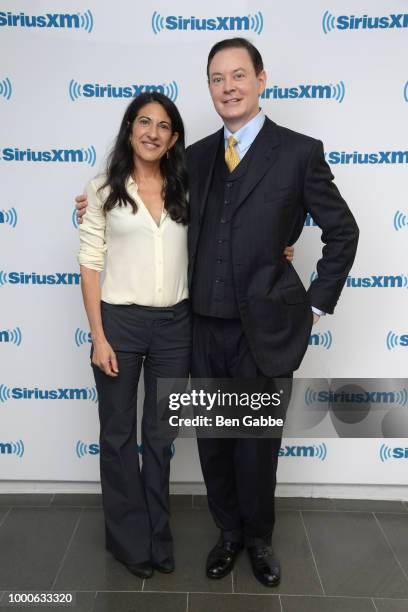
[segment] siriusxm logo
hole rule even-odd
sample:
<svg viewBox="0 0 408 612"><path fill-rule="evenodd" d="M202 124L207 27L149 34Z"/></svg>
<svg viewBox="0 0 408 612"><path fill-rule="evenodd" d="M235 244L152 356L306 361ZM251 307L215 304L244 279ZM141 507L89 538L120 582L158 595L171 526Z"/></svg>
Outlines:
<svg viewBox="0 0 408 612"><path fill-rule="evenodd" d="M0 402L5 403L10 400L88 400L97 403L97 393L95 387L72 388L41 389L38 387L31 388L23 387L9 387L3 384L0 384Z"/></svg>
<svg viewBox="0 0 408 612"><path fill-rule="evenodd" d="M275 85L272 87L265 89L261 96L262 99L272 100L289 99L325 99L334 100L340 103L343 102L345 94L345 86L343 81L341 81L337 84L301 84L291 87L282 87Z"/></svg>
<svg viewBox="0 0 408 612"><path fill-rule="evenodd" d="M305 390L305 403L309 406L317 403L334 404L338 403L342 404L346 403L357 404L369 404L373 403L384 404L397 404L401 406L406 406L408 402L408 392L406 388L396 391L371 391L351 392L343 391L337 392L324 390L316 391L309 387Z"/></svg>
<svg viewBox="0 0 408 612"><path fill-rule="evenodd" d="M408 227L408 216L405 214L399 211L397 211L394 216L394 220L393 221L395 230L398 231L404 227Z"/></svg>
<svg viewBox="0 0 408 612"><path fill-rule="evenodd" d="M6 224L12 227L13 228L15 228L17 224L17 213L14 207L13 208L6 210L0 210L0 224Z"/></svg>
<svg viewBox="0 0 408 612"><path fill-rule="evenodd" d="M326 10L322 18L322 29L325 34L335 30L343 31L346 30L384 29L399 29L408 28L408 14L391 14L383 16L369 16L365 14L361 16L351 15L345 15L335 16Z"/></svg>
<svg viewBox="0 0 408 612"><path fill-rule="evenodd" d="M9 78L4 78L6 79L0 80L0 97L4 97L7 101L11 98L12 92L12 86L11 82Z"/></svg>
<svg viewBox="0 0 408 612"><path fill-rule="evenodd" d="M0 330L0 343L11 343L17 346L21 346L22 336L21 331L19 327L12 329Z"/></svg>
<svg viewBox="0 0 408 612"><path fill-rule="evenodd" d="M379 457L382 463L390 459L408 459L408 448L396 447L392 448L382 443L379 450Z"/></svg>
<svg viewBox="0 0 408 612"><path fill-rule="evenodd" d="M308 446L282 446L279 451L279 457L293 457L312 458L316 458L322 461L326 460L327 454L327 447L325 443L321 443L323 444Z"/></svg>
<svg viewBox="0 0 408 612"><path fill-rule="evenodd" d="M307 214L304 223L304 227L318 227L317 223L314 220L308 212Z"/></svg>
<svg viewBox="0 0 408 612"><path fill-rule="evenodd" d="M359 152L357 151L350 152L342 151L334 151L326 152L325 155L326 160L329 164L336 165L380 165L403 164L408 164L408 150L403 151L398 151Z"/></svg>
<svg viewBox="0 0 408 612"><path fill-rule="evenodd" d="M57 272L52 274L40 274L33 272L29 274L22 272L6 272L0 269L0 286L7 284L18 285L79 285L80 281L80 273Z"/></svg>
<svg viewBox="0 0 408 612"><path fill-rule="evenodd" d="M78 440L75 446L75 452L78 458L82 458L88 455L96 455L100 454L100 445L97 443L86 444L80 440ZM143 444L137 444L137 451L141 456L143 453ZM171 458L173 458L175 451L175 446L173 442L171 445Z"/></svg>
<svg viewBox="0 0 408 612"><path fill-rule="evenodd" d="M170 15L164 17L154 10L151 20L151 26L155 35L163 31L251 31L260 35L263 29L263 14L259 11L254 14L250 14L243 16L218 16L207 18L198 18L194 16L187 17Z"/></svg>
<svg viewBox="0 0 408 612"><path fill-rule="evenodd" d="M373 275L365 277L360 277L348 276L346 282L345 286L349 288L407 288L408 284L408 277L403 274L399 275ZM317 278L317 272L312 272L310 279L311 282Z"/></svg>
<svg viewBox="0 0 408 612"><path fill-rule="evenodd" d="M99 443L93 443L87 444L79 440L78 440L75 446L75 452L78 458L82 458L88 455L99 455L100 451Z"/></svg>
<svg viewBox="0 0 408 612"><path fill-rule="evenodd" d="M11 455L12 454L16 455L20 458L22 458L25 450L23 441L21 440L6 442L0 442L0 454L2 455L7 454Z"/></svg>
<svg viewBox="0 0 408 612"><path fill-rule="evenodd" d="M93 30L94 21L92 12L88 10L83 13L48 13L40 15L28 15L23 12L16 13L0 11L0 27L38 28L41 29L45 28L62 29L82 29L89 33Z"/></svg>
<svg viewBox="0 0 408 612"><path fill-rule="evenodd" d="M175 102L178 96L178 84L174 81L164 84L130 84L122 86L117 86L110 84L103 85L98 83L87 83L81 84L74 80L71 80L68 87L69 98L74 101L80 98L133 98L145 92L158 92L165 95Z"/></svg>
<svg viewBox="0 0 408 612"><path fill-rule="evenodd" d="M5 147L0 152L0 160L4 161L25 162L65 163L85 163L89 165L94 166L96 162L96 152L94 147L91 146L85 149L61 149L39 150L34 150L30 148L24 149L9 147Z"/></svg>
<svg viewBox="0 0 408 612"><path fill-rule="evenodd" d="M309 342L309 346L319 346L324 348L328 350L331 348L333 340L332 333L329 331L321 333L315 333L310 335Z"/></svg>
<svg viewBox="0 0 408 612"><path fill-rule="evenodd" d="M389 331L386 337L386 345L389 351L399 347L408 347L408 334L397 334L393 331Z"/></svg>
<svg viewBox="0 0 408 612"><path fill-rule="evenodd" d="M81 328L77 328L74 335L74 340L77 347L79 347L85 344L91 343L92 342L91 333L80 329Z"/></svg>

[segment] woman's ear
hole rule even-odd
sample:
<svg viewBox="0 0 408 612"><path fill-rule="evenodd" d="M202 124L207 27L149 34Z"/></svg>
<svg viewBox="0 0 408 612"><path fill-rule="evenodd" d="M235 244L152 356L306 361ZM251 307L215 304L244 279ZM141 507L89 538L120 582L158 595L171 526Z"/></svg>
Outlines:
<svg viewBox="0 0 408 612"><path fill-rule="evenodd" d="M174 132L171 139L170 144L168 149L172 148L177 141L179 137L179 133L178 132Z"/></svg>

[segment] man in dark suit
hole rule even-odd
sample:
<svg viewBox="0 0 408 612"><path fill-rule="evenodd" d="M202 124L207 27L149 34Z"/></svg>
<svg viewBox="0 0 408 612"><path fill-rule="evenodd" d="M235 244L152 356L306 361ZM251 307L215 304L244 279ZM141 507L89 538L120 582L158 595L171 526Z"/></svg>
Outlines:
<svg viewBox="0 0 408 612"><path fill-rule="evenodd" d="M193 343L192 376L199 378L220 378L291 377L300 364L307 347L312 325L322 314L332 313L353 262L358 240L358 228L350 210L332 181L333 177L325 161L322 142L279 126L265 116L259 108L259 97L265 89L266 79L262 59L257 49L245 39L235 38L219 42L210 51L207 68L209 90L216 110L225 124L222 129L189 147L187 151L190 182L189 277L193 314ZM255 577L265 586L276 586L280 579L280 565L270 548L274 519L274 495L278 454L281 440L276 438L199 438L198 443L201 464L206 485L210 510L222 535L207 559L207 577L218 579L230 573L241 547L247 546ZM293 267L282 255L284 247L298 240L308 211L322 230L323 254L317 265L318 276L306 291Z"/></svg>

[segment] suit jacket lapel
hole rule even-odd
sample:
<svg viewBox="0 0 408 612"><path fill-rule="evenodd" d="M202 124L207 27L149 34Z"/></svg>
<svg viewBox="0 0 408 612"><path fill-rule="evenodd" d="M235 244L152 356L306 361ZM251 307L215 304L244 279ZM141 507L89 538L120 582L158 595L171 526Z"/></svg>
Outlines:
<svg viewBox="0 0 408 612"><path fill-rule="evenodd" d="M235 210L242 204L273 164L278 155L280 141L276 127L276 124L266 117L265 122L261 130L250 148L254 147L254 150L247 152L251 154L250 163L244 177L238 198L235 206Z"/></svg>
<svg viewBox="0 0 408 612"><path fill-rule="evenodd" d="M223 138L223 128L213 135L203 150L198 160L198 175L199 179L198 183L199 189L200 210L199 214L201 219L203 214L207 200L210 187L219 145L220 145L220 139Z"/></svg>

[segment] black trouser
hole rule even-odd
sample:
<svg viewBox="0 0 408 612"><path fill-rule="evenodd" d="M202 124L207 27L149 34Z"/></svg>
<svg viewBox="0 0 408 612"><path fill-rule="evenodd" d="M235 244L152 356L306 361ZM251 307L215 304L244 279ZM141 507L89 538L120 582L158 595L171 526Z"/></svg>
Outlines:
<svg viewBox="0 0 408 612"><path fill-rule="evenodd" d="M169 308L112 305L102 302L101 309L104 332L118 359L119 374L117 378L108 377L98 368L93 366L99 401L100 433L100 466L107 548L120 560L130 565L149 560L160 562L172 555L172 538L169 523L169 478L172 440L157 438L157 378L188 377L191 351L191 321L189 305L187 300ZM140 470L136 428L137 389L142 364L144 368L145 394L141 436L143 466Z"/></svg>
<svg viewBox="0 0 408 612"><path fill-rule="evenodd" d="M237 542L244 542L248 546L259 544L270 544L275 519L274 502L278 456L282 438L198 438L198 446L201 465L207 490L209 507L215 522L222 532L225 539ZM256 365L239 319L224 319L193 315L193 335L192 376L199 378L265 378ZM290 373L282 378L293 378Z"/></svg>

